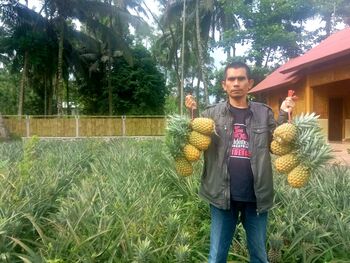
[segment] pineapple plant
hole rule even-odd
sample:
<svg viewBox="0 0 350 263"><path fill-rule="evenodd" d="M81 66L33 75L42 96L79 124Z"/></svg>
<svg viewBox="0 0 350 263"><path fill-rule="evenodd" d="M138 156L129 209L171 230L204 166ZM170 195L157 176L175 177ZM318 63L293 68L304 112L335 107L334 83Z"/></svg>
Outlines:
<svg viewBox="0 0 350 263"><path fill-rule="evenodd" d="M275 161L275 166L276 170L280 173L288 173L297 166L298 166L299 162L298 158L295 153L291 153L278 157Z"/></svg>
<svg viewBox="0 0 350 263"><path fill-rule="evenodd" d="M301 245L303 249L304 255L305 253L306 258L310 258L315 254L317 245L318 243L319 245L320 241L318 237L318 229L320 229L317 224L309 223L310 222L305 222L303 225L303 226L307 233L303 238ZM320 233L321 236L324 233Z"/></svg>
<svg viewBox="0 0 350 263"><path fill-rule="evenodd" d="M270 263L277 263L281 262L282 258L282 252L281 252L283 245L283 241L281 236L277 234L273 234L275 235L271 235L269 239L269 245L268 258Z"/></svg>

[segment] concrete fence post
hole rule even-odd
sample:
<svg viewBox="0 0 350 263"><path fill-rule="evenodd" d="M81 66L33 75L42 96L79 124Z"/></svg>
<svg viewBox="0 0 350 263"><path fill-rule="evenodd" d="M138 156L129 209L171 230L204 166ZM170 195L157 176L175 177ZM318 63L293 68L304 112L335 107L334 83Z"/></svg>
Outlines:
<svg viewBox="0 0 350 263"><path fill-rule="evenodd" d="M126 116L124 115L122 115L122 136L125 136L126 134Z"/></svg>
<svg viewBox="0 0 350 263"><path fill-rule="evenodd" d="M75 123L76 133L76 137L79 137L79 116L77 115L75 115Z"/></svg>
<svg viewBox="0 0 350 263"><path fill-rule="evenodd" d="M26 117L26 137L30 137L30 116L26 115L25 119Z"/></svg>

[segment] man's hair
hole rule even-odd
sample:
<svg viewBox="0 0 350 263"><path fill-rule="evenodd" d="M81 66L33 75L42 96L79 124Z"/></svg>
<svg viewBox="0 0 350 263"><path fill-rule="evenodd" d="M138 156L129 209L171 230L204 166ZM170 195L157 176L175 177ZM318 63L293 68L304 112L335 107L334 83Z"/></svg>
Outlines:
<svg viewBox="0 0 350 263"><path fill-rule="evenodd" d="M251 71L248 65L243 62L237 61L236 62L232 62L228 64L225 68L224 75L224 81L226 80L227 76L227 70L230 68L236 68L234 69L241 68L245 68L246 70L248 80L252 79L251 78Z"/></svg>

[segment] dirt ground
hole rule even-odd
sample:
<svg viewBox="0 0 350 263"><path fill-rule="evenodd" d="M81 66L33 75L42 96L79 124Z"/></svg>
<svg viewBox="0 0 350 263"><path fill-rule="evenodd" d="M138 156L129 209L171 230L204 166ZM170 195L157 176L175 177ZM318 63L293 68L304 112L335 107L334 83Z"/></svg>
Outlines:
<svg viewBox="0 0 350 263"><path fill-rule="evenodd" d="M333 163L337 163L345 165L350 166L350 142L329 142L333 150L333 153L336 159L332 160Z"/></svg>

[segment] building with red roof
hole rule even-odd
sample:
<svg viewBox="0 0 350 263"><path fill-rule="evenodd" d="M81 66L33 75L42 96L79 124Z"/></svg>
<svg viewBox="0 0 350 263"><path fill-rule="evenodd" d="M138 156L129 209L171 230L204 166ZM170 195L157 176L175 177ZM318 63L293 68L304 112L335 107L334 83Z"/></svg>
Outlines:
<svg viewBox="0 0 350 263"><path fill-rule="evenodd" d="M320 124L330 141L341 141L350 139L350 28L348 27L331 35L319 44L304 54L287 62L265 78L249 92L265 99L267 103L274 109L274 112L278 112L279 106L286 96L289 89L294 89L298 98L295 109L293 114L299 114L303 112L314 112L319 115Z"/></svg>

